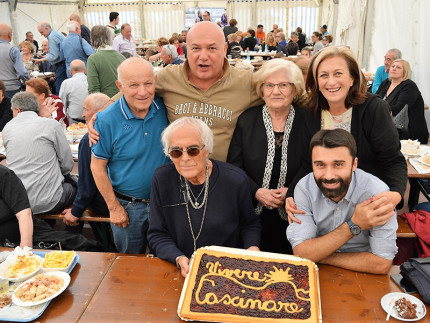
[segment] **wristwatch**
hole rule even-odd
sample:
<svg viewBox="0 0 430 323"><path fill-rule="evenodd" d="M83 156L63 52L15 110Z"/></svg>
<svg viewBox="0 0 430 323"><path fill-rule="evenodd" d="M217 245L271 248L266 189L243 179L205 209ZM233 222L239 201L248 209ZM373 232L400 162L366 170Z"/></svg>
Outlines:
<svg viewBox="0 0 430 323"><path fill-rule="evenodd" d="M361 233L361 229L360 226L357 225L353 223L351 219L349 219L346 221L350 229L351 233L355 236Z"/></svg>

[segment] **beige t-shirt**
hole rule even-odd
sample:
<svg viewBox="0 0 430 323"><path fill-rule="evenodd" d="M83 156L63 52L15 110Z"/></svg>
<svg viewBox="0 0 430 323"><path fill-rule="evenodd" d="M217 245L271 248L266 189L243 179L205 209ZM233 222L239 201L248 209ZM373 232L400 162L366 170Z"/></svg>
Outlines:
<svg viewBox="0 0 430 323"><path fill-rule="evenodd" d="M168 118L170 122L185 116L199 118L205 122L212 130L214 134L214 149L211 158L222 161L226 161L228 150L232 135L236 125L237 119L243 111L249 108L263 103L262 99L258 97L255 89L252 85L252 80L253 72L231 68L227 60L224 61L224 76L205 91L198 88L188 81L188 76L189 66L187 61L182 65L170 65L164 68L157 73L157 77L156 94L163 98L165 104L168 112Z"/></svg>

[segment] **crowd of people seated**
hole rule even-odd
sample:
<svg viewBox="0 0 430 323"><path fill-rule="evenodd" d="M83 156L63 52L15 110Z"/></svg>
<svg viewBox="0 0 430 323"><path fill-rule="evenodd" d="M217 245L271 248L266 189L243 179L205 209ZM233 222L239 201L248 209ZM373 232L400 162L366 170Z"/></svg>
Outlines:
<svg viewBox="0 0 430 323"><path fill-rule="evenodd" d="M130 24L124 23L119 27L119 13L110 13L108 26L95 25L88 34L89 42L79 35L87 28L74 13L68 26L69 34L66 38L44 21L38 25L39 32L48 39L42 46L46 55L35 56L30 34L21 45L22 54L11 45L11 27L0 23L0 92L0 120L8 169L0 167L0 172L20 190L20 200L0 184L0 208L7 209L0 221L14 226L13 235L0 231L0 239L28 246L39 238L32 214L63 213L66 226L81 226L80 217L87 208L109 217L116 250L123 253L145 253L148 249L159 257L177 264L184 276L188 273L190 256L198 248L209 244L298 255L320 262L362 272L387 273L396 253L396 210L406 191L407 165L400 151L400 138L415 138L426 144L428 137L423 100L416 84L412 81L409 63L399 58L395 50L388 51L383 72L387 74L373 95L351 49L335 46L325 24L311 35L313 46L307 46L305 33L299 27L288 36L275 23L266 36L263 24L244 32L237 30L237 20L232 18L225 27L210 22L210 13L206 12L191 29L156 40L156 51L147 51L144 58L138 57ZM238 59L242 50L257 50L277 51L279 58L268 59L256 73L229 65L228 55ZM75 122L87 122L89 132L79 144L78 182L70 174L73 167L72 155L63 127ZM55 95L45 79L29 77L30 62L41 70L44 63L55 67ZM405 110L410 118L406 128L397 129L392 117ZM22 78L27 89L21 93L16 81ZM165 67L153 72L162 60ZM68 44L68 50L63 52L61 44Z"/></svg>

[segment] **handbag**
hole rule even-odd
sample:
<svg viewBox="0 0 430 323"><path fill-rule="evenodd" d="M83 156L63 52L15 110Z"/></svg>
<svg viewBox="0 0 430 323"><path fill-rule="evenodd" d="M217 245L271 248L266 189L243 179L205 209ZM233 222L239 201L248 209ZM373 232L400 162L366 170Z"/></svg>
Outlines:
<svg viewBox="0 0 430 323"><path fill-rule="evenodd" d="M400 272L402 276L412 283L417 289L420 295L425 303L430 304L430 258L412 258L400 265Z"/></svg>
<svg viewBox="0 0 430 323"><path fill-rule="evenodd" d="M397 129L408 131L409 118L408 115L408 106L406 103L405 105L399 113L395 116L393 116L393 121Z"/></svg>

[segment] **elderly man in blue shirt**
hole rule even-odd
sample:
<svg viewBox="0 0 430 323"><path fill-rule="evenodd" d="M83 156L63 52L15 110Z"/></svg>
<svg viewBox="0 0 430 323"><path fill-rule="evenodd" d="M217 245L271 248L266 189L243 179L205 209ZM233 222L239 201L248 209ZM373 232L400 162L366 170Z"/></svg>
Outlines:
<svg viewBox="0 0 430 323"><path fill-rule="evenodd" d="M10 42L12 39L12 29L9 25L5 24L0 24L0 78L4 83L6 89L5 94L6 97L11 98L15 93L19 92L20 88L18 80L20 79L27 80L31 79L24 65L20 54L19 49L10 44Z"/></svg>
<svg viewBox="0 0 430 323"><path fill-rule="evenodd" d="M67 77L68 79L72 76L70 72L70 65L73 60L80 60L85 63L86 67L87 59L88 57L95 52L95 51L87 41L81 37L81 29L79 24L75 21L70 21L67 23L67 27L69 34L62 42L62 47L65 60Z"/></svg>
<svg viewBox="0 0 430 323"><path fill-rule="evenodd" d="M123 96L103 111L97 114L95 129L100 133L100 140L92 149L91 169L97 186L108 206L115 245L120 253L145 253L146 247L146 234L148 223L149 200L152 174L157 167L167 162L161 143L161 134L168 123L166 109L162 100L155 96L155 76L151 64L140 57L133 57L122 62L118 68L118 79L116 83Z"/></svg>
<svg viewBox="0 0 430 323"><path fill-rule="evenodd" d="M304 177L297 185L294 193L297 208L306 212L296 216L301 223L294 222L288 226L287 237L293 248L294 255L309 259L315 262L336 266L351 270L379 274L385 274L390 270L393 259L397 252L396 239L397 221L395 207L385 197L377 198L373 196L389 189L387 185L376 177L357 168L356 147L355 141L351 134L341 128L333 130L321 130L315 134L310 143L313 172Z"/></svg>
<svg viewBox="0 0 430 323"><path fill-rule="evenodd" d="M62 82L67 78L65 61L63 52L62 47L62 42L66 37L59 32L52 29L50 24L46 22L41 22L38 26L38 30L40 34L48 39L49 45L49 52L44 58L40 59L35 59L35 63L41 63L45 61L49 61L49 63L55 65L55 71L56 75L55 86L56 91L55 95L59 93Z"/></svg>

